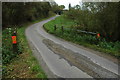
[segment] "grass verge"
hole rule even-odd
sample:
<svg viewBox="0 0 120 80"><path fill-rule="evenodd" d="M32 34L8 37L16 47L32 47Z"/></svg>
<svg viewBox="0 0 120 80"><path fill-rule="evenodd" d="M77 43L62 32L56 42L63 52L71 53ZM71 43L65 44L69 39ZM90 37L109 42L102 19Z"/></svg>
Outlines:
<svg viewBox="0 0 120 80"><path fill-rule="evenodd" d="M66 19L63 15L56 18L56 19L49 22L44 25L44 28L47 32L52 34L56 36L64 39L68 41L70 41L76 43L80 45L82 45L89 48L102 52L106 53L115 57L119 59L120 59L120 43L119 41L115 42L108 42L104 39L100 39L102 40L96 38L96 36L86 34L80 33L79 33L76 31L71 29L75 29L75 23L73 21ZM57 28L55 31L54 26L55 24L57 27ZM62 27L60 26L64 26L63 30L62 32ZM71 28L69 29L64 29L66 28Z"/></svg>
<svg viewBox="0 0 120 80"><path fill-rule="evenodd" d="M7 44L2 44L3 46L3 57L5 54L5 58L4 61L5 59L3 66L3 73L2 77L5 78L42 78L47 79L47 75L44 72L36 59L33 55L31 50L28 44L25 34L25 29L30 25L41 21L47 19L51 17L46 18L37 20L35 20L35 21L24 24L20 27L21 26L16 26L20 28L17 28L17 37L19 45L18 45L20 53L17 55L12 52L11 35L11 30L9 33L9 30L4 30L3 33L3 38L4 42L2 42ZM6 60L6 55L8 56ZM10 55L11 54L13 55Z"/></svg>

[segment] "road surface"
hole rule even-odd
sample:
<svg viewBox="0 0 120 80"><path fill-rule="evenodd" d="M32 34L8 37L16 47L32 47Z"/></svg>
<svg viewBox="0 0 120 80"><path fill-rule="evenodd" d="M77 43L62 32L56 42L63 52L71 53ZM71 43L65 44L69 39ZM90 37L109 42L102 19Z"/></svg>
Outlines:
<svg viewBox="0 0 120 80"><path fill-rule="evenodd" d="M52 77L61 78L94 78L92 77L116 78L118 77L118 65L115 63L109 60L92 53L93 52L88 51L71 44L68 42L55 37L55 36L52 35L47 33L43 28L43 25L49 21L55 19L57 16L51 18L40 22L32 25L27 28L26 31L26 36L32 50L34 54L38 60L42 67L45 71L49 78L54 78ZM72 57L74 56L77 57L74 55L78 55L79 57L78 59ZM68 56L62 54L65 54L65 52ZM87 72L87 67L89 68L88 70ZM98 75L99 76L93 76L96 75L94 74ZM83 68L80 65L82 64ZM80 61L76 61L76 60L80 60ZM55 49L58 48L59 50ZM69 56L70 54L70 57L67 57ZM63 58L60 57L62 56ZM95 73L93 74L90 73ZM71 56L72 54L73 56ZM81 63L79 62L83 62ZM63 52L60 52L61 51ZM66 52L67 51L69 52ZM71 60L72 59L74 60ZM77 64L78 63L80 64ZM84 68L86 69L83 69Z"/></svg>

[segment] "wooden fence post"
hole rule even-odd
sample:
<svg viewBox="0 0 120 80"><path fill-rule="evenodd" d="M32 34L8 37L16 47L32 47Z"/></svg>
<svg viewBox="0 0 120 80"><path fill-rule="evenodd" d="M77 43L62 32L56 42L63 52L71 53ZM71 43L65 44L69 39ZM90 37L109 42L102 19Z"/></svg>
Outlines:
<svg viewBox="0 0 120 80"><path fill-rule="evenodd" d="M64 32L64 29L62 25L61 28L62 32Z"/></svg>
<svg viewBox="0 0 120 80"><path fill-rule="evenodd" d="M54 25L54 31L56 31L56 25Z"/></svg>

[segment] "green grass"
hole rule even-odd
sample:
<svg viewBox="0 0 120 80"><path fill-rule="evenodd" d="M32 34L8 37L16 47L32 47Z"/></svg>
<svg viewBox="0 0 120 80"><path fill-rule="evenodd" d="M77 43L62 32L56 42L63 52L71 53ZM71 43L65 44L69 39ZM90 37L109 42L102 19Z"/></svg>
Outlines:
<svg viewBox="0 0 120 80"><path fill-rule="evenodd" d="M79 33L75 31L71 30L74 29L75 29L75 23L72 21L65 18L63 14L62 16L57 17L56 19L49 22L44 25L44 28L47 32L52 34L56 36L64 39L68 41L70 41L76 43L80 45L82 45L89 48L102 52L109 54L113 56L115 56L115 57L120 59L120 43L119 41L115 42L108 42L104 39L100 39L102 40L96 38L96 36L94 36L87 34ZM71 28L69 29L64 29L64 33L63 31L62 33L61 26L64 26L64 28ZM55 32L54 29L54 25L57 25L57 29Z"/></svg>
<svg viewBox="0 0 120 80"><path fill-rule="evenodd" d="M3 64L2 69L3 67L3 75L2 73L3 78L11 78L15 77L26 78L25 76L19 76L22 75L23 72L22 72L19 74L18 75L15 69L14 71L15 66L17 70L18 68L19 73L20 71L24 71L24 67L21 66L26 66L27 69L26 70L28 69L28 71L24 72L27 74L25 75L29 75L26 77L33 78L47 78L47 76L44 72L36 59L33 55L28 43L26 39L25 33L25 29L30 25L41 21L46 19L51 18L49 17L47 18L42 19L34 20L36 21L26 23L21 26L17 26L17 36L18 46L17 44L18 48L18 53L14 53L12 47L12 42L11 37L13 30L13 28L10 29L12 30L6 29L4 29L2 33L2 38L3 42L2 43L2 50ZM28 67L29 65L29 69Z"/></svg>
<svg viewBox="0 0 120 80"><path fill-rule="evenodd" d="M62 25L63 26L68 27L72 27L72 25L76 24L72 21L67 19L62 18L65 16L59 16L61 17L57 17L56 19L49 22L45 24L45 26L49 26L50 27L45 27L46 29L47 30L51 33L55 32L54 31L54 27L52 26L56 25L57 26L57 30L58 32Z"/></svg>

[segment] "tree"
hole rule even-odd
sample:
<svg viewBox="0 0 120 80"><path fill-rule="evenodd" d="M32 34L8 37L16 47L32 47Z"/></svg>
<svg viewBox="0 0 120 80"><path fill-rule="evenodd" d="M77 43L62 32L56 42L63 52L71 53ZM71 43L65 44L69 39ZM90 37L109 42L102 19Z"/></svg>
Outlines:
<svg viewBox="0 0 120 80"><path fill-rule="evenodd" d="M70 2L68 8L69 6L69 11L71 9L71 5Z"/></svg>
<svg viewBox="0 0 120 80"><path fill-rule="evenodd" d="M62 11L65 7L64 5L60 5L59 7Z"/></svg>
<svg viewBox="0 0 120 80"><path fill-rule="evenodd" d="M6 26L7 27L11 25L20 25L26 23L26 22L35 20L35 19L47 17L49 16L49 11L51 10L51 6L49 2L36 2L38 3L34 2L26 2L24 5L24 2L3 2L2 5L3 10L2 12L3 16L2 14L3 24L2 22L3 26L3 30Z"/></svg>
<svg viewBox="0 0 120 80"><path fill-rule="evenodd" d="M94 2L86 2L82 4L82 8L80 11L79 6L80 5L77 5L66 13L66 14L68 18L73 20L74 17L75 20L74 21L80 25L82 26L79 26L79 29L91 31L95 32L99 32L101 35L103 37L110 41L115 41L120 40L119 34L120 35L119 31L120 31L119 23L120 23L119 19L120 9L119 10L120 6L120 2L111 2L113 3L107 2L98 2L100 3Z"/></svg>
<svg viewBox="0 0 120 80"><path fill-rule="evenodd" d="M73 7L76 9L79 10L81 10L81 9L80 5L77 5Z"/></svg>

